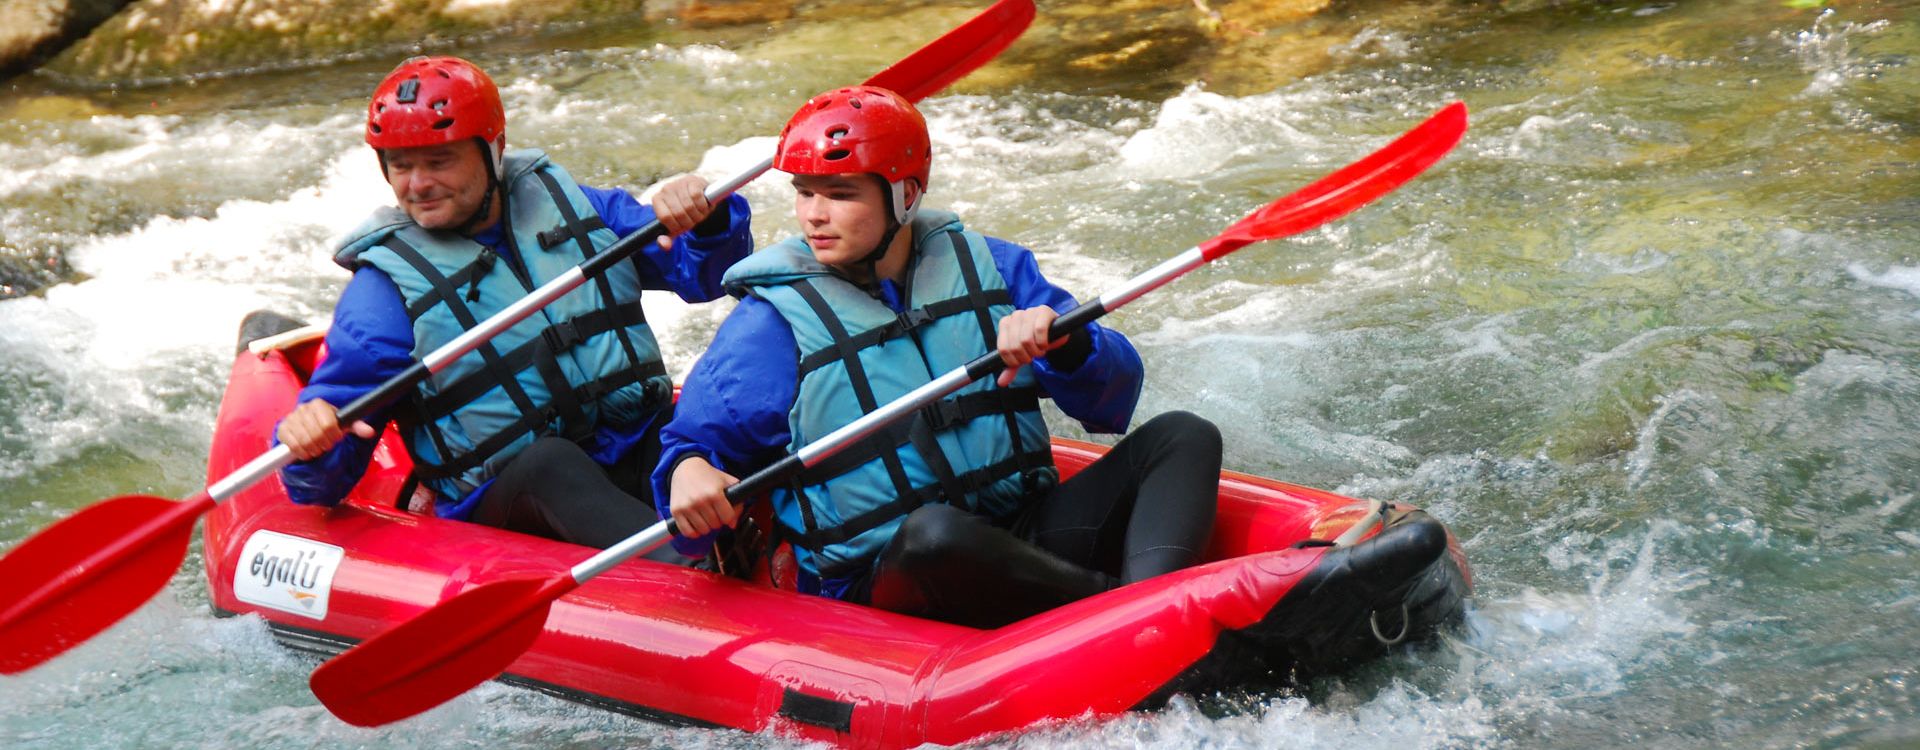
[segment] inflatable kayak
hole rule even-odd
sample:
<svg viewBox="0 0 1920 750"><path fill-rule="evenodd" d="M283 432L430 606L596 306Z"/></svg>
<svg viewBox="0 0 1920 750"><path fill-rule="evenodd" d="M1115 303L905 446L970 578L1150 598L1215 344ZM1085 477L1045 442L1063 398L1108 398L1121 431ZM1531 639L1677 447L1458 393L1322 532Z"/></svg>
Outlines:
<svg viewBox="0 0 1920 750"><path fill-rule="evenodd" d="M891 748L957 743L1050 719L1154 707L1176 692L1201 692L1332 672L1426 638L1460 617L1472 580L1457 540L1436 520L1415 508L1371 502L1233 472L1222 473L1217 520L1205 564L1120 588L995 630L977 630L791 592L777 586L778 555L762 555L761 571L739 577L647 560L628 561L559 600L534 645L499 677L502 681L665 724L763 731L850 747ZM336 509L294 505L276 480L260 482L223 503L209 516L202 544L213 606L219 615L257 613L289 647L335 654L476 585L515 575L552 576L593 554L588 548L406 511L395 503L410 467L394 430L387 430L364 479ZM244 325L212 441L208 476L223 477L258 455L324 351L317 333L270 314L255 314ZM1057 439L1054 454L1064 475L1100 456L1100 445Z"/></svg>

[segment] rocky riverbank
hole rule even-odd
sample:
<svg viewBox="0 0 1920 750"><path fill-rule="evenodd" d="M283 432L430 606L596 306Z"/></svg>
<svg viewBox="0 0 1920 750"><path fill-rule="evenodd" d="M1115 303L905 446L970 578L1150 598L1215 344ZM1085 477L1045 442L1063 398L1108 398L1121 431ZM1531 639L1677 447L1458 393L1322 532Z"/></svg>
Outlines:
<svg viewBox="0 0 1920 750"><path fill-rule="evenodd" d="M103 22L38 68L40 77L59 86L85 88L140 86L299 68L496 43L520 44L614 28L664 34L695 33L721 44L782 31L787 25L825 17L898 14L902 4L841 0L308 0L138 0L119 8L123 0L13 0L11 7L38 7L73 24L87 23L80 6L112 6ZM1223 90L1257 89L1319 70L1368 45L1390 44L1393 29L1446 21L1444 0L1113 0L1109 2L1043 2L1035 26L1001 63L1009 71L1028 70L1070 75L1092 92L1175 71ZM928 0L912 6L951 7L957 15L986 1ZM1545 2L1486 3L1507 10Z"/></svg>

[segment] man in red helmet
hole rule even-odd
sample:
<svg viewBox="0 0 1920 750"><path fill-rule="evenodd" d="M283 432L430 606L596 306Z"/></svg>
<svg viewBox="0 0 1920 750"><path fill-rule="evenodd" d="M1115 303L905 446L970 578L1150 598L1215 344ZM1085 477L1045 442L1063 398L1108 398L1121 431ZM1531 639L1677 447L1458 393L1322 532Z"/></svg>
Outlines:
<svg viewBox="0 0 1920 750"><path fill-rule="evenodd" d="M399 422L415 466L405 499L430 498L437 514L603 548L653 523L648 478L658 454L658 431L672 410L672 386L640 303L641 289L670 289L692 303L718 298L723 270L751 252L748 205L738 195L709 206L703 179L687 176L664 183L648 208L624 191L582 187L538 150L505 151L505 115L496 87L484 72L459 57L409 59L386 77L369 102L365 140L375 151L398 205L381 209L342 241L335 260L353 271L327 334L328 354L275 434L298 459L281 472L284 486L295 503L335 505L363 474L385 416ZM548 305L421 383L396 409L371 423L338 424L335 407L365 395L426 355L657 218L669 232L659 243Z"/></svg>
<svg viewBox="0 0 1920 750"><path fill-rule="evenodd" d="M801 235L756 253L727 271L726 288L742 299L686 381L675 418L662 432L663 455L654 475L656 505L687 535L674 544L687 554L705 554L705 536L737 521L723 491L742 477L985 353L997 351L1009 367L996 380L979 382L805 471L795 482L770 493L777 534L794 546L801 590L982 628L1002 625L1067 602L1195 563L1211 531L1221 447L1217 428L1197 416L1178 411L1152 418L1074 478L1059 482L1038 400L1045 397L1093 431L1124 432L1140 394L1143 366L1127 338L1096 324L1052 342L1048 325L1075 300L1041 276L1030 250L966 230L952 213L922 209L932 159L925 121L908 101L885 89L857 87L820 94L801 108L781 135L774 166L791 174Z"/></svg>

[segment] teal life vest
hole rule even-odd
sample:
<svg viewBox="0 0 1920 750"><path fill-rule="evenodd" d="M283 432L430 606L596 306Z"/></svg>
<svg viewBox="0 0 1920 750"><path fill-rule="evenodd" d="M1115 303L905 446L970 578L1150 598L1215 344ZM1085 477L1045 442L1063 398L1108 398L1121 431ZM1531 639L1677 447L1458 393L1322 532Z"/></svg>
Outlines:
<svg viewBox="0 0 1920 750"><path fill-rule="evenodd" d="M558 435L584 443L600 426L625 427L642 423L671 400L671 383L641 305L641 283L632 263L619 263L422 381L400 413L417 478L449 501L466 497L539 436ZM334 259L349 270L372 265L393 279L404 299L415 339L412 354L418 360L617 241L569 174L536 150L518 150L505 156L502 178L507 199L503 230L521 266L501 261L492 249L454 232L423 230L398 208L384 207L343 241Z"/></svg>
<svg viewBox="0 0 1920 750"><path fill-rule="evenodd" d="M997 347L998 322L1013 310L1011 295L981 235L965 231L952 213L928 211L912 222L914 247L902 301L907 310L899 314L817 260L803 240L796 237L756 253L728 270L723 283L736 294L751 294L772 304L793 330L800 360L797 399L789 418L792 452ZM803 570L823 578L842 578L862 572L891 537L905 515L925 503L944 502L1003 523L1011 519L1028 495L1051 488L1057 481L1047 428L1038 408L1039 391L1029 368L1023 368L1009 388L986 378L806 470L792 485L772 492L773 511Z"/></svg>

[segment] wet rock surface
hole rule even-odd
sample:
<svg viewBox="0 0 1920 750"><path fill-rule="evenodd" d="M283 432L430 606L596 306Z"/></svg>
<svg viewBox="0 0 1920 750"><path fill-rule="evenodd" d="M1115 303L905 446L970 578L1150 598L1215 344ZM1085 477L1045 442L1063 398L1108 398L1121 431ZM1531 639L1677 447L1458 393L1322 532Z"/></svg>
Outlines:
<svg viewBox="0 0 1920 750"><path fill-rule="evenodd" d="M126 5L129 0L4 0L0 5L0 80L34 68L75 41L83 37Z"/></svg>
<svg viewBox="0 0 1920 750"><path fill-rule="evenodd" d="M536 35L548 29L576 27L588 23L637 22L644 5L641 0L143 0L129 6L44 67L52 76L83 84L132 85L291 68L454 45L466 41Z"/></svg>
<svg viewBox="0 0 1920 750"><path fill-rule="evenodd" d="M951 9L957 18L987 3L946 1L879 4L839 0L804 3L789 0L142 0L130 4L42 67L44 78L71 86L134 86L238 75L491 44L537 44L540 39L625 30L623 37L689 34L724 45L751 44L799 25L832 24L878 16L915 17L934 9ZM1193 79L1229 89L1254 89L1326 67L1330 53L1385 17L1406 20L1437 11L1435 2L1299 0L1115 0L1111 2L1041 2L1035 24L999 63L1002 83L1017 83L1016 71L1066 76L1073 87L1091 92L1130 89L1142 80ZM54 1L16 0L16 5L62 5ZM93 5L121 5L118 1L93 0Z"/></svg>

